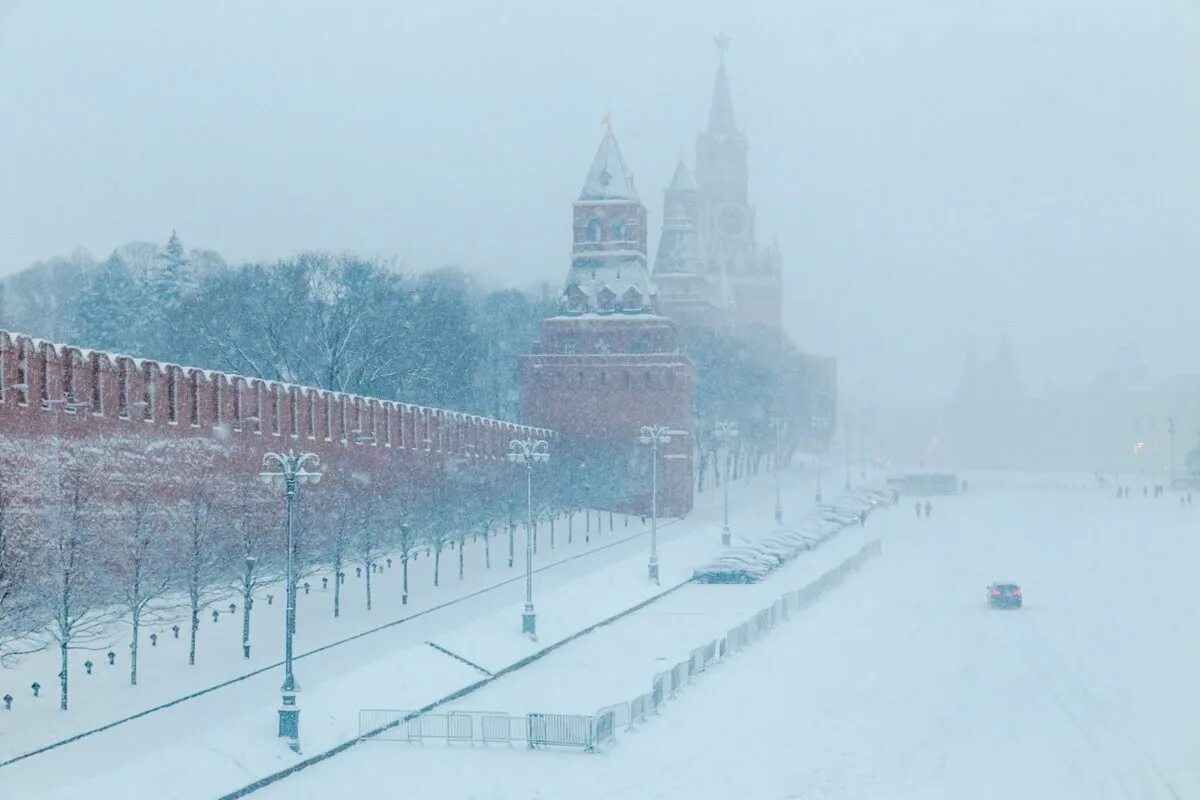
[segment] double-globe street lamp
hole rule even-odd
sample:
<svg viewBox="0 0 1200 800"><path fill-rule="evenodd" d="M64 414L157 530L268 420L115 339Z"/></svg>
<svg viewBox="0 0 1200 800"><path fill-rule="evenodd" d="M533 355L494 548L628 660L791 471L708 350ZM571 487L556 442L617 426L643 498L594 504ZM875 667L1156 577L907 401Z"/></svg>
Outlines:
<svg viewBox="0 0 1200 800"><path fill-rule="evenodd" d="M526 551L526 597L522 621L522 633L536 638L536 619L532 597L533 521L532 498L532 471L534 463L546 463L549 459L548 444L545 440L517 439L510 442L507 458L512 463L525 463L527 476L527 516Z"/></svg>
<svg viewBox="0 0 1200 800"><path fill-rule="evenodd" d="M649 579L657 584L659 580L659 567L657 555L657 498L658 494L657 475L657 467L659 456L659 447L671 441L671 429L666 426L641 426L638 441L651 446L652 474L652 492L650 558L648 567Z"/></svg>
<svg viewBox="0 0 1200 800"><path fill-rule="evenodd" d="M271 486L284 489L286 512L286 564L285 677L281 687L282 701L278 713L278 737L288 739L288 746L296 753L300 753L299 734L299 710L296 699L299 688L293 673L293 640L295 621L296 590L294 569L295 545L293 530L294 507L299 484L317 484L321 478L318 455L314 453L300 453L290 450L285 453L267 453L263 457L259 479Z"/></svg>
<svg viewBox="0 0 1200 800"><path fill-rule="evenodd" d="M829 421L827 417L821 416L812 416L810 419L810 425L813 431L817 434L816 449L816 463L817 467L816 474L817 479L816 484L815 501L819 504L822 500L821 479L822 461L821 450L824 433L829 428Z"/></svg>
<svg viewBox="0 0 1200 800"><path fill-rule="evenodd" d="M786 424L782 419L774 418L770 423L774 434L775 458L775 501L774 518L776 524L782 524L781 485L781 441Z"/></svg>
<svg viewBox="0 0 1200 800"><path fill-rule="evenodd" d="M736 423L732 421L717 421L714 426L713 435L726 457L724 467L728 467L729 461L728 456L731 445L738 435ZM722 471L723 490L723 514L722 545L727 546L731 545L731 532L729 524L729 482L730 476L727 471Z"/></svg>

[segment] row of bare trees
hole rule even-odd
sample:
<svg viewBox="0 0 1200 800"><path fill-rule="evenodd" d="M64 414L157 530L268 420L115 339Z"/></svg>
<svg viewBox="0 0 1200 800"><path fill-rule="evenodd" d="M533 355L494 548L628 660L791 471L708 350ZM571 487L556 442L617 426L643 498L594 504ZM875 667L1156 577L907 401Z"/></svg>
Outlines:
<svg viewBox="0 0 1200 800"><path fill-rule="evenodd" d="M150 484L119 493L83 465L63 469L56 482L37 503L12 495L0 474L0 664L7 665L30 653L54 647L60 652L60 707L68 708L71 650L114 648L119 640L128 641L130 684L138 683L138 647L144 627L179 620L188 630L188 666L196 663L201 617L216 604L231 600L241 608L243 657L249 658L254 604L262 589L283 576L282 500L276 492L243 483L231 492L210 481L167 502ZM372 579L385 559L399 561L402 604L410 599L409 562L422 550L431 554L434 587L444 580L443 560L448 549L455 550L457 578L465 577L467 544L481 543L484 569L492 568L494 538L507 533L507 565L512 568L515 528L525 520L523 467L502 468L466 460L450 462L424 486L387 486L361 475L330 471L320 486L303 495L297 519L297 583L323 570L332 576L332 616L341 617L344 603L342 575L361 568L366 610L374 606ZM551 522L550 547L554 546L553 520L581 508L609 506L632 493L636 477L615 453L561 451L553 469L538 475L536 518Z"/></svg>

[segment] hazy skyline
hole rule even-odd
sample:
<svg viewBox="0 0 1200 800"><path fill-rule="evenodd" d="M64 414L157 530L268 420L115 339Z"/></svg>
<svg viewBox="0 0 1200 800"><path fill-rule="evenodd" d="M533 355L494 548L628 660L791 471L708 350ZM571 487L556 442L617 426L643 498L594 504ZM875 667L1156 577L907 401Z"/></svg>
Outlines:
<svg viewBox="0 0 1200 800"><path fill-rule="evenodd" d="M661 192L681 154L692 165L696 135L706 119L717 57L711 38L721 30L733 37L728 63L737 119L748 135L760 242L778 239L784 255L786 327L801 348L837 355L847 387L870 377L884 398L904 402L942 397L952 390L969 335L986 355L1006 333L1029 386L1086 379L1126 342L1137 342L1155 374L1200 371L1196 347L1200 202L1200 11L1194 3L1121 0L955 4L939 2L775 3L458 3L408 8L385 2L0 2L0 246L0 275L81 246L100 259L127 240L163 240L175 228L188 245L215 248L231 261L272 260L311 248L398 259L415 271L453 263L506 286L562 282L568 267L571 210L608 113L650 215L652 253L661 221Z"/></svg>

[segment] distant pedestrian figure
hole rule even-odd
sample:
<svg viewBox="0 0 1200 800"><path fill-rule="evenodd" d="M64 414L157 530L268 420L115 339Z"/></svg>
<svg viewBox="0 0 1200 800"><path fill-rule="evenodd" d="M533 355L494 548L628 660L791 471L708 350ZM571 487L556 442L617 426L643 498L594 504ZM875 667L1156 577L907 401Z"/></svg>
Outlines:
<svg viewBox="0 0 1200 800"><path fill-rule="evenodd" d="M915 506L916 515L919 519L921 517L922 507L920 501L916 501Z"/></svg>
<svg viewBox="0 0 1200 800"><path fill-rule="evenodd" d="M1192 506L1192 494L1193 493L1189 492L1186 494L1186 498L1188 506Z"/></svg>
<svg viewBox="0 0 1200 800"><path fill-rule="evenodd" d="M1148 491L1148 487L1144 485L1143 488L1143 498L1148 497L1149 492Z"/></svg>
<svg viewBox="0 0 1200 800"><path fill-rule="evenodd" d="M926 500L924 507L925 517L928 518L930 517L932 507L930 502Z"/></svg>
<svg viewBox="0 0 1200 800"><path fill-rule="evenodd" d="M864 509L864 511L860 512L859 518L860 526L864 526L867 518L867 513Z"/></svg>

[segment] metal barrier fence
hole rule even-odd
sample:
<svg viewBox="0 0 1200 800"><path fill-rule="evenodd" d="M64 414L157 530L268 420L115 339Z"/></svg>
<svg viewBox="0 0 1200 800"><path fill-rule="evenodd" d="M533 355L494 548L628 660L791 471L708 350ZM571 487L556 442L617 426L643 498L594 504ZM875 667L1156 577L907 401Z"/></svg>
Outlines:
<svg viewBox="0 0 1200 800"><path fill-rule="evenodd" d="M640 695L627 702L605 707L595 713L595 745L613 736L618 726L631 731L649 715L655 715L666 700L674 698L683 687L694 682L695 676L745 648L762 637L778 624L793 617L866 561L882 553L881 540L874 540L864 546L855 554L802 588L784 594L769 606L756 613L739 625L729 630L724 636L693 649L686 660L681 661L668 671L659 673L653 677L651 692Z"/></svg>
<svg viewBox="0 0 1200 800"><path fill-rule="evenodd" d="M377 740L422 743L428 740L442 741L448 744L502 744L523 743L532 748L559 746L593 750L599 736L610 737L615 723L615 706L595 716L566 714L532 713L520 717L500 712L454 711L443 713L420 713L416 711L373 709L361 710L359 714L359 737ZM596 724L599 717L603 725Z"/></svg>
<svg viewBox="0 0 1200 800"><path fill-rule="evenodd" d="M651 691L624 702L601 708L593 715L534 713L518 716L497 712L455 710L444 713L375 709L361 710L359 716L359 738L422 744L428 740L474 745L523 743L533 749L549 747L578 747L592 753L596 746L614 737L618 728L630 730L653 714L669 699L674 698L683 687L694 682L696 676L752 644L780 623L793 617L866 561L882 553L882 542L874 540L860 549L857 553L800 589L787 593L717 639L694 648L687 659L654 676Z"/></svg>

